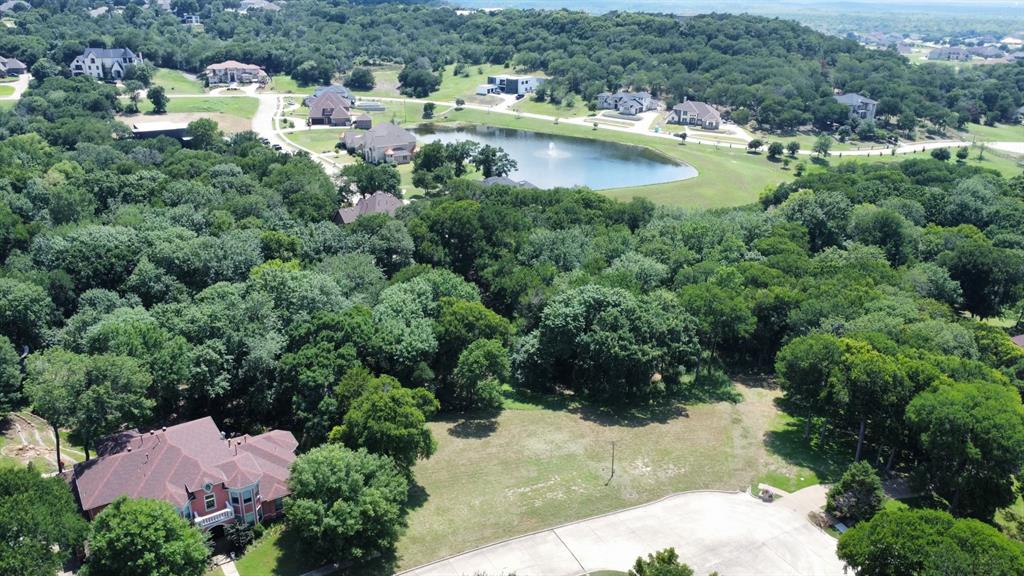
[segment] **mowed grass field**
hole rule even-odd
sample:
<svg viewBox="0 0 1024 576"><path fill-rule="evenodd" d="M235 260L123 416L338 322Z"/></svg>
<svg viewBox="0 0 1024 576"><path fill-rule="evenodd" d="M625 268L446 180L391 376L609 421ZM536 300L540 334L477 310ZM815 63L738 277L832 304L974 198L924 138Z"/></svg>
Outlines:
<svg viewBox="0 0 1024 576"><path fill-rule="evenodd" d="M773 402L780 392L767 389L737 386L743 400L735 404L724 402L677 408L644 420L621 419L587 410L556 410L522 404L516 409L507 409L494 421L453 420L429 423L439 449L430 459L418 462L413 471L420 490L414 494L408 529L398 545L400 570L502 539L651 501L676 492L698 489L744 490L762 474L771 473L787 478L809 477L810 471L788 463L766 450L766 435L778 426L779 413ZM611 477L611 449L615 442L615 475Z"/></svg>
<svg viewBox="0 0 1024 576"><path fill-rule="evenodd" d="M575 99L574 106L570 107L563 104L559 105L555 105L549 101L537 102L532 95L523 98L512 106L513 109L524 113L528 113L545 115L564 118L569 118L586 116L591 113L588 109L585 101L579 98Z"/></svg>
<svg viewBox="0 0 1024 576"><path fill-rule="evenodd" d="M0 96L10 96L14 94L15 90L13 86L6 84L0 84Z"/></svg>
<svg viewBox="0 0 1024 576"><path fill-rule="evenodd" d="M287 74L279 74L271 76L271 80L267 87L266 91L271 92L283 93L312 94L315 90L316 86L301 86Z"/></svg>
<svg viewBox="0 0 1024 576"><path fill-rule="evenodd" d="M292 132L287 132L283 134L287 139L298 145L309 149L319 153L325 153L335 151L335 146L346 129L329 129L321 128L319 129L305 129Z"/></svg>
<svg viewBox="0 0 1024 576"><path fill-rule="evenodd" d="M966 132L960 132L959 136L969 141L976 139L979 141L1024 141L1024 125L998 124L994 126L987 126L979 124L968 124Z"/></svg>
<svg viewBox="0 0 1024 576"><path fill-rule="evenodd" d="M248 119L253 118L258 107L258 98L245 96L211 97L205 98L201 97L177 98L170 98L167 108L167 112L174 113L221 113ZM145 113L151 112L153 108L151 103L146 99L139 101L140 112Z"/></svg>
<svg viewBox="0 0 1024 576"><path fill-rule="evenodd" d="M791 171L782 170L781 164L768 162L763 155L749 155L742 149L690 144L685 146L675 140L638 134L562 123L557 123L505 114L466 109L460 111L453 110L444 115L447 120L529 130L537 132L598 139L648 147L693 166L700 173L696 178L663 184L604 190L600 193L626 202L635 197L643 197L660 204L696 208L714 208L743 205L754 202L763 189L792 178Z"/></svg>
<svg viewBox="0 0 1024 576"><path fill-rule="evenodd" d="M368 91L364 91L352 90L353 93L359 96L400 97L398 89L399 84L398 79L398 75L401 70L401 66L388 66L384 67L372 67L370 68L375 80L375 85L373 89Z"/></svg>
<svg viewBox="0 0 1024 576"><path fill-rule="evenodd" d="M203 83L185 76L182 72L175 70L163 68L158 68L153 78L153 84L163 86L168 95L189 94L203 94L205 91Z"/></svg>

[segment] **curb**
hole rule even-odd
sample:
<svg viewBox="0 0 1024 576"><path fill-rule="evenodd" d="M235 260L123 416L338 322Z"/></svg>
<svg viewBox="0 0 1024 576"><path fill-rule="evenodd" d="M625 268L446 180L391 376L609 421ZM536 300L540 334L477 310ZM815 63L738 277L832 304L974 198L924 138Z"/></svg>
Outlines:
<svg viewBox="0 0 1024 576"><path fill-rule="evenodd" d="M568 522L555 526L507 538L483 545L438 559L400 572L396 572L394 576L402 576L418 570L445 562L456 557L465 555L498 545L530 537L547 532L551 532L584 522L638 509L657 504L666 500L689 494L702 493L742 494L746 492L735 490L697 489L693 490L673 493L651 501L636 505ZM577 576L583 576L588 572L582 572Z"/></svg>

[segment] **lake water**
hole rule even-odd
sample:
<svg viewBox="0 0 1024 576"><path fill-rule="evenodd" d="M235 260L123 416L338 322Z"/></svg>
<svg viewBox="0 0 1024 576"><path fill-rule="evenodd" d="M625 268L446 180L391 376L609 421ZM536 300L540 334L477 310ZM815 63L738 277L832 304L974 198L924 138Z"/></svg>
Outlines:
<svg viewBox="0 0 1024 576"><path fill-rule="evenodd" d="M673 161L657 153L641 147L583 138L549 135L521 130L480 126L452 128L433 125L422 125L414 130L421 144L439 141L446 143L467 140L502 147L518 164L518 170L508 176L515 180L526 180L541 188L584 186L596 190L664 183L694 177L698 173L693 167Z"/></svg>

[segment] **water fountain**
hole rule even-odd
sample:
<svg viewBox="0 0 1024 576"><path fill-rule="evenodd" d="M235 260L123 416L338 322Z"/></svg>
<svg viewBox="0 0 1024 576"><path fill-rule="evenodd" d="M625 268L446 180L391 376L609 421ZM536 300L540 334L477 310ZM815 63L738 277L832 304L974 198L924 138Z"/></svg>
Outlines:
<svg viewBox="0 0 1024 576"><path fill-rule="evenodd" d="M552 159L566 158L570 156L570 154L561 150L557 149L555 143L549 140L547 150L543 150L537 153L537 156Z"/></svg>

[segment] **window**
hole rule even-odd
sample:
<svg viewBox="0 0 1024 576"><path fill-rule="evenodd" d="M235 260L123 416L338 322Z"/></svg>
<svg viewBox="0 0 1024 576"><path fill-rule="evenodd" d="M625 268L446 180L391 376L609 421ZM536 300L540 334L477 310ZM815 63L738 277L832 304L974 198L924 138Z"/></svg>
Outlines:
<svg viewBox="0 0 1024 576"><path fill-rule="evenodd" d="M279 498L274 500L274 508L275 512L279 512L283 510L283 498Z"/></svg>
<svg viewBox="0 0 1024 576"><path fill-rule="evenodd" d="M216 495L212 493L206 494L204 498L205 502L205 510L209 511L213 510L216 506Z"/></svg>
<svg viewBox="0 0 1024 576"><path fill-rule="evenodd" d="M243 502L246 504L250 504L253 500L251 492L247 492L245 496L244 497Z"/></svg>
<svg viewBox="0 0 1024 576"><path fill-rule="evenodd" d="M231 494L231 503L235 505L239 505L239 496L235 494Z"/></svg>

